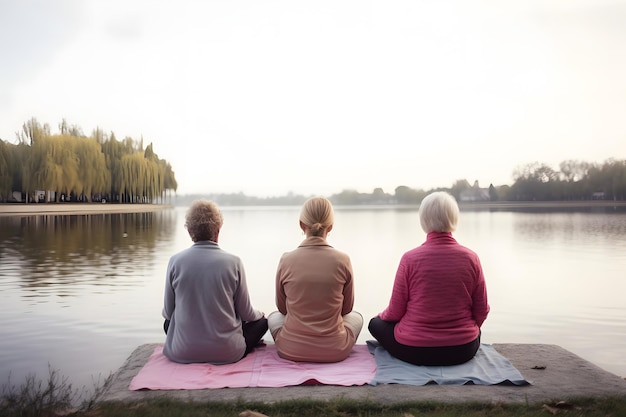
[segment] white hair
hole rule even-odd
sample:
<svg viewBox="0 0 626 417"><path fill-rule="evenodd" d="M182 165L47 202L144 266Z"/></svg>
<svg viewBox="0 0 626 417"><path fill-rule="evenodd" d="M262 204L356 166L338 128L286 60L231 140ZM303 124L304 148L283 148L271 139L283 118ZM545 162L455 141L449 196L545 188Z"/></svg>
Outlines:
<svg viewBox="0 0 626 417"><path fill-rule="evenodd" d="M439 191L430 194L423 199L420 205L419 212L421 226L425 233L436 232L453 232L456 228L459 216L459 208L455 199L450 193Z"/></svg>

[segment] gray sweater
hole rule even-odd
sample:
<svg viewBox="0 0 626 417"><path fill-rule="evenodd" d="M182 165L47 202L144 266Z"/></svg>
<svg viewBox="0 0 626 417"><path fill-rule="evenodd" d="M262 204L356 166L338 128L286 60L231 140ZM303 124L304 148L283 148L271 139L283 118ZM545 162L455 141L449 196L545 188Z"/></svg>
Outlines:
<svg viewBox="0 0 626 417"><path fill-rule="evenodd" d="M253 308L251 304L247 287L244 268L240 258L221 249L216 242L200 241L171 257L167 268L164 300L163 317L171 320L163 350L164 355L173 361L181 363L207 362L214 364L220 364L236 362L242 358L246 348L242 330L242 321L255 321L263 317L263 313Z"/></svg>

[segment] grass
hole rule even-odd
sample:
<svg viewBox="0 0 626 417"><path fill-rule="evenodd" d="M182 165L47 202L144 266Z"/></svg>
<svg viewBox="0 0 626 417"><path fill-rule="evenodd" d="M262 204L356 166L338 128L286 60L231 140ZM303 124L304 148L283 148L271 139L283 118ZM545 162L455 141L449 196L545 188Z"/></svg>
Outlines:
<svg viewBox="0 0 626 417"><path fill-rule="evenodd" d="M558 403L540 404L505 404L459 403L450 404L425 401L386 405L366 400L337 399L328 401L308 400L295 400L270 403L238 401L228 402L188 402L166 398L132 402L97 402L100 396L111 381L111 376L102 384L94 384L93 392L75 389L56 371L49 368L48 381L37 380L34 376L28 376L22 385L16 386L9 383L3 386L0 401L0 415L4 417L57 416L98 417L135 417L139 416L162 417L263 417L311 417L315 416L346 417L419 417L423 416L444 417L502 417L506 416L533 417L556 415L564 415L568 417L615 417L626 416L626 396L602 398L580 398Z"/></svg>
<svg viewBox="0 0 626 417"><path fill-rule="evenodd" d="M572 417L582 416L589 417L626 416L626 397L621 398L589 399L574 400L564 403L530 405L514 404L490 404L474 403L446 404L434 402L416 402L393 405L384 405L366 401L344 400L334 400L330 401L294 400L269 404L244 402L222 403L206 402L190 403L167 399L161 399L131 403L101 403L84 416L99 417L120 416L183 417L221 417L246 416L246 411L255 411L257 417L265 416L274 417L311 417L315 416L346 417L419 417L423 416L444 417L460 416L467 417L502 417L507 416L530 417L561 415ZM254 413L248 416L255 417Z"/></svg>
<svg viewBox="0 0 626 417"><path fill-rule="evenodd" d="M102 385L95 380L93 391L89 391L84 387L80 389L76 389L68 382L68 378L60 375L58 371L49 366L49 373L47 381L37 379L35 375L29 375L25 378L25 382L18 386L12 384L9 376L8 382L2 386L0 398L0 416L7 417L17 416L24 417L80 415L79 412L88 412L95 407L97 399L102 393L112 377L107 378Z"/></svg>

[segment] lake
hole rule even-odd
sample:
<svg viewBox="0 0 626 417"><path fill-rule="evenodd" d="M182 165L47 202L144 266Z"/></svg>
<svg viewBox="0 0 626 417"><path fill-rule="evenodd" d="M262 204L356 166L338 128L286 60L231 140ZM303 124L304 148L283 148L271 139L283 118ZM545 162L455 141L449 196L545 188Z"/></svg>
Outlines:
<svg viewBox="0 0 626 417"><path fill-rule="evenodd" d="M186 208L180 207L151 213L119 214L16 216L0 217L0 313L2 317L0 347L0 384L21 384L29 374L47 380L49 369L58 370L74 387L90 389L118 369L138 345L164 341L161 313L166 264L172 254L192 244L183 225ZM613 373L626 378L626 212L603 209L572 211L462 211L455 239L480 255L487 283L491 312L483 327L483 343L530 343L558 345ZM368 320L385 308L389 299L396 268L402 254L425 240L415 207L336 207L335 225L327 241L351 256L355 277L356 298L355 309L363 314L366 324L358 343L371 338L366 328ZM224 221L219 246L240 256L244 263L253 304L267 314L274 310L274 273L281 254L296 247L304 237L298 226L299 207L223 207Z"/></svg>

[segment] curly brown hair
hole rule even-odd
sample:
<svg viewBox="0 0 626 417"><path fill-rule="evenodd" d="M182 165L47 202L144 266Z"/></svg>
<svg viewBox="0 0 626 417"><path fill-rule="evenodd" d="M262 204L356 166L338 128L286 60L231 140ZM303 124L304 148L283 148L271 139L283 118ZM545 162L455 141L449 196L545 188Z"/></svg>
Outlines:
<svg viewBox="0 0 626 417"><path fill-rule="evenodd" d="M215 202L203 199L192 202L185 216L185 226L193 242L208 240L216 242L221 228L223 224L223 219L222 214Z"/></svg>

